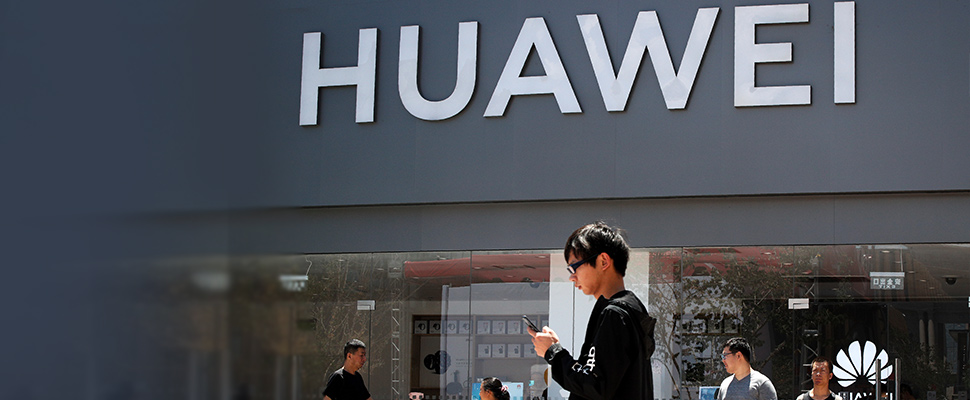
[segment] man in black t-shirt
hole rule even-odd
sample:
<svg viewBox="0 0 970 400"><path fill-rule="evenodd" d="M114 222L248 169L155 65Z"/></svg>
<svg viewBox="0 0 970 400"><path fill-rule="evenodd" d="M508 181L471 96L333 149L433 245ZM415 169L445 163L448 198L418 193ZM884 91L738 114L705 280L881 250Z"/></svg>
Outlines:
<svg viewBox="0 0 970 400"><path fill-rule="evenodd" d="M343 367L334 372L330 377L323 393L323 400L373 400L363 381L361 375L357 372L363 365L366 361L366 347L364 343L357 339L353 339L344 345L344 362Z"/></svg>

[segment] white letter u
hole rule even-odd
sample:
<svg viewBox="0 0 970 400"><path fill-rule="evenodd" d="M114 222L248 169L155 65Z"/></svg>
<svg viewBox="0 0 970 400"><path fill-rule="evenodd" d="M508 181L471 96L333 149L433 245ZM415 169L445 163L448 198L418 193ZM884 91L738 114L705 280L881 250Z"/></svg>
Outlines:
<svg viewBox="0 0 970 400"><path fill-rule="evenodd" d="M420 119L433 121L446 119L455 116L467 106L473 94L476 80L477 68L477 21L459 23L456 85L452 94L446 99L439 101L429 101L421 95L417 82L418 71L419 35L420 26L402 26L401 31L399 57L399 76L398 87L401 100L406 109L414 116Z"/></svg>

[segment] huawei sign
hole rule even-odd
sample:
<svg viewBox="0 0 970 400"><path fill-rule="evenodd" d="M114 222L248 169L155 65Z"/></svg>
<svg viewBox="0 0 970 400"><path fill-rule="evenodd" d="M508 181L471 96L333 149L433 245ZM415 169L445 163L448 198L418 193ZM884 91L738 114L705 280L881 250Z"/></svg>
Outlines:
<svg viewBox="0 0 970 400"><path fill-rule="evenodd" d="M833 367L833 373L841 386L848 387L861 379L868 381L870 385L875 385L877 379L883 384L892 373L893 369L889 362L889 358L885 350L878 351L874 343L867 341L863 345L859 340L850 344L847 350L840 350L836 358L836 363ZM876 360L880 360L881 370L876 372Z"/></svg>
<svg viewBox="0 0 970 400"><path fill-rule="evenodd" d="M690 35L677 69L660 23L659 13L654 10L638 12L623 57L608 50L599 16L595 14L577 15L575 28L583 37L582 43L572 42L570 46L585 46L591 69L607 112L621 112L626 110L629 97L645 55L649 55L667 110L685 109L706 52L720 8L710 7L697 9ZM809 3L743 6L734 6L734 107L812 105L812 85L756 86L757 64L793 62L793 42L760 43L755 41L757 25L809 23ZM544 16L525 19L484 112L483 117L500 117L504 115L513 96L538 95L553 95L562 114L583 112L558 49L567 43L554 41ZM423 96L418 85L420 44L420 25L400 26L398 61L398 95L405 109L416 118L429 121L439 121L455 117L469 105L477 86L479 42L478 21L458 22L455 90L445 99L428 99ZM320 89L338 86L357 86L355 123L371 123L375 121L378 55L378 28L365 28L358 31L358 65L322 68L322 32L305 32L303 38L300 119L300 126L318 125ZM831 21L822 22L832 29L833 71L833 102L838 105L855 103L856 48L855 1L835 1ZM546 75L522 76L524 69L533 50ZM806 79L793 77L793 82Z"/></svg>

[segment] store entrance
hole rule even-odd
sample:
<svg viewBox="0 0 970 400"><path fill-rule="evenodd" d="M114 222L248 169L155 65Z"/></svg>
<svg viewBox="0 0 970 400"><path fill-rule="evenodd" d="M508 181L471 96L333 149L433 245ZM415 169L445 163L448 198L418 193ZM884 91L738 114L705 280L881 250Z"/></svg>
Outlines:
<svg viewBox="0 0 970 400"><path fill-rule="evenodd" d="M793 278L796 299L790 307L792 315L793 370L796 386L790 394L779 389L779 397L794 398L812 388L811 363L818 356L830 359L834 376L829 384L830 390L846 400L868 400L878 398L888 400L955 400L966 399L968 375L968 323L970 319L970 299L958 293L958 279L947 280L945 271L926 262L929 249L912 246L898 249L861 248L858 254L858 270L826 271L821 265L814 276Z"/></svg>
<svg viewBox="0 0 970 400"><path fill-rule="evenodd" d="M833 364L830 390L842 396L846 400L864 400L876 398L878 389L880 398L889 400L940 399L961 399L961 392L965 393L968 365L967 304L954 302L928 304L907 302L878 303L872 302L835 302L817 302L810 309L793 312L795 331L792 338L794 345L795 374L799 382L798 390L791 394L792 398L812 388L811 361L820 356L829 359Z"/></svg>

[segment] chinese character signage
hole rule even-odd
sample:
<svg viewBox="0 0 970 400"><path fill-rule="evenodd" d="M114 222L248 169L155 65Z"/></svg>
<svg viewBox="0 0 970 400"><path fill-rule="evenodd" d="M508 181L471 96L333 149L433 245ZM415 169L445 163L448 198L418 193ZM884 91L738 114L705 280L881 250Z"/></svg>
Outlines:
<svg viewBox="0 0 970 400"><path fill-rule="evenodd" d="M905 273L901 272L870 272L870 287L874 290L903 290L904 286L904 279Z"/></svg>

